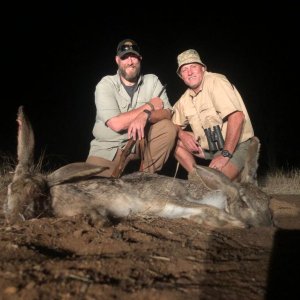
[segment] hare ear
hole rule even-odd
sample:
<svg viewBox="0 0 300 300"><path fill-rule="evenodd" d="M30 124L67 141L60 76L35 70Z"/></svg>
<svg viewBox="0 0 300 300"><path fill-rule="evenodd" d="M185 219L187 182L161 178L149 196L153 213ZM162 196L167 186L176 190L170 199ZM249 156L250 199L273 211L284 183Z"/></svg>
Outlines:
<svg viewBox="0 0 300 300"><path fill-rule="evenodd" d="M207 167L203 166L195 165L193 171L189 173L188 178L190 180L194 181L198 181L200 180L208 189L215 190L222 190L228 197L229 195L231 199L235 198L238 194L238 189L236 185L232 183L230 179L222 173L220 171Z"/></svg>
<svg viewBox="0 0 300 300"><path fill-rule="evenodd" d="M18 126L18 142L17 146L18 164L15 171L14 180L25 174L31 173L29 172L34 163L34 146L35 142L34 139L34 135L31 124L30 124L29 120L24 112L23 106L20 106L18 110L17 120Z"/></svg>
<svg viewBox="0 0 300 300"><path fill-rule="evenodd" d="M249 147L247 153L245 164L240 176L239 181L242 183L249 183L253 184L257 186L257 176L258 162L260 147L260 142L258 138L254 136L254 137L251 138Z"/></svg>
<svg viewBox="0 0 300 300"><path fill-rule="evenodd" d="M219 171L215 169L203 166L197 165L195 165L193 171L189 173L188 179L191 180L195 181L201 179L208 188L213 190L218 189L222 189L223 186L229 185L233 185L229 178Z"/></svg>
<svg viewBox="0 0 300 300"><path fill-rule="evenodd" d="M75 181L79 179L85 179L102 172L103 171L109 167L101 167L88 164L83 162L78 162L80 163L72 163L62 167L47 176L48 185L51 187L51 186L58 185L65 182L70 181Z"/></svg>

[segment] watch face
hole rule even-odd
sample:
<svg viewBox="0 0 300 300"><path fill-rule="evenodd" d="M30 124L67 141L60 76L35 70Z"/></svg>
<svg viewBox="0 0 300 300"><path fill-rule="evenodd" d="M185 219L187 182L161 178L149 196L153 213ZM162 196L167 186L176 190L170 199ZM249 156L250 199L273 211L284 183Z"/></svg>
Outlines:
<svg viewBox="0 0 300 300"><path fill-rule="evenodd" d="M232 156L232 154L227 150L222 150L222 154L224 157L228 157L231 158Z"/></svg>

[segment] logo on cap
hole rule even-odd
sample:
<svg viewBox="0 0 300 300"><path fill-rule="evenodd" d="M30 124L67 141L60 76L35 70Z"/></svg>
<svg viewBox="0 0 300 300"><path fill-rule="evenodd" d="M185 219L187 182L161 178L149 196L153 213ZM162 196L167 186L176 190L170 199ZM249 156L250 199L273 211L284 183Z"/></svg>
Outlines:
<svg viewBox="0 0 300 300"><path fill-rule="evenodd" d="M125 55L125 54L132 53L140 57L140 51L139 47L136 42L130 39L126 39L122 41L118 44L117 51L117 56L121 57Z"/></svg>

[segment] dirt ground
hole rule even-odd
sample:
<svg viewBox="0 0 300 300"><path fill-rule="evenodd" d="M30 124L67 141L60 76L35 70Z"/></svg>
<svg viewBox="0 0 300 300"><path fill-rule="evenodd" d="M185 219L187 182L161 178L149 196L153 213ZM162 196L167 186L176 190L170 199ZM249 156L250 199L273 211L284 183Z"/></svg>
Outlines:
<svg viewBox="0 0 300 300"><path fill-rule="evenodd" d="M189 299L299 299L300 241L300 195L276 195L271 202L271 206L277 226L273 228L227 229L214 229L198 225L189 220L143 219L128 220L100 228L95 227L85 218L48 218L26 221L22 225L8 226L5 222L2 210L0 210L0 299L39 299L158 299L162 300Z"/></svg>

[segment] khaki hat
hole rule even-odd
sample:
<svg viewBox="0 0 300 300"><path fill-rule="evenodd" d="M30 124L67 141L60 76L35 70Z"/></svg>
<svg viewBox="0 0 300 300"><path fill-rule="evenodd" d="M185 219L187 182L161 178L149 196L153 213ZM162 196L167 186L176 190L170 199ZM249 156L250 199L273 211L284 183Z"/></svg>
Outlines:
<svg viewBox="0 0 300 300"><path fill-rule="evenodd" d="M177 56L178 67L177 70L177 74L180 75L179 70L180 72L180 69L183 65L193 63L197 63L203 65L206 69L206 66L201 60L199 55L197 51L193 49L190 49L183 52Z"/></svg>
<svg viewBox="0 0 300 300"><path fill-rule="evenodd" d="M140 52L139 46L137 44L134 40L130 39L124 39L118 44L117 49L117 56L121 57L120 58L126 54L131 53L132 53L140 57L141 57Z"/></svg>

